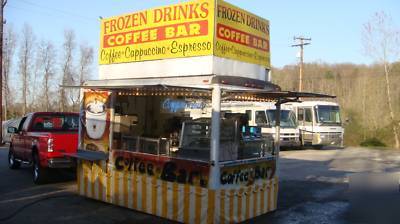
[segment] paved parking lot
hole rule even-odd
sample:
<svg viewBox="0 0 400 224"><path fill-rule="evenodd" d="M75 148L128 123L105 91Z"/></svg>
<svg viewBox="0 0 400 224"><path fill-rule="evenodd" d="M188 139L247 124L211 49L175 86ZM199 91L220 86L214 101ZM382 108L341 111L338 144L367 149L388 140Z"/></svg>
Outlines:
<svg viewBox="0 0 400 224"><path fill-rule="evenodd" d="M381 194L377 197L372 197L373 194L357 194L349 188L349 181L364 173L380 173L379 177L400 173L400 153L393 150L381 150L357 148L347 148L345 149L301 150L285 151L281 152L281 158L279 164L280 185L278 203L278 208L276 212L258 217L247 223L391 223L400 223L400 218L390 209L397 208L400 203L397 178L397 192ZM0 223L105 223L173 223L166 220L142 213L85 198L75 194L76 189L73 174L65 172L54 174L57 179L54 183L40 186L34 185L31 178L31 168L27 167L17 170L9 170L7 166L7 148L3 147L0 150L0 175L2 179L0 183Z"/></svg>

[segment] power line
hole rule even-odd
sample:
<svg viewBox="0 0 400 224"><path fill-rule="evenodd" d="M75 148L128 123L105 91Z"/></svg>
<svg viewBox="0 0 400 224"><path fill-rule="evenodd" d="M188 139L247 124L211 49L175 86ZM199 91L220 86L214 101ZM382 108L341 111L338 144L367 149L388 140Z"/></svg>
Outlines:
<svg viewBox="0 0 400 224"><path fill-rule="evenodd" d="M20 2L31 5L37 7L42 8L40 9L45 8L53 11L57 11L64 14L74 16L79 17L83 19L91 21L95 20L99 20L97 18L93 18L85 16L71 12L63 10L56 8L51 7L42 5L25 0L19 0Z"/></svg>
<svg viewBox="0 0 400 224"><path fill-rule="evenodd" d="M299 37L294 36L296 37L292 38L295 40L293 41L298 41L298 43L291 46L294 47L300 47L300 60L299 83L299 90L297 91L301 92L302 90L302 86L303 66L304 46L312 43L306 41L311 41L311 38L305 38L301 36Z"/></svg>
<svg viewBox="0 0 400 224"><path fill-rule="evenodd" d="M42 10L43 11L49 12L53 14L53 15L57 14L54 12L58 12L57 15L59 15L58 13L64 14L64 16L73 17L76 19L78 19L92 22L94 21L98 21L98 18L94 18L86 16L71 12L63 10L57 8L51 7L44 5L42 5L28 1L24 0L20 0L17 2L20 2L26 5L29 5ZM22 9L14 6L12 6L12 8L20 9Z"/></svg>
<svg viewBox="0 0 400 224"><path fill-rule="evenodd" d="M21 8L20 6L16 6L9 4L7 4L7 8L9 9L8 12L10 9L22 11L26 13L37 14L35 15L39 14L43 16L48 16L52 18L54 18L54 14L49 13L46 11L40 11L42 12L26 9L28 8Z"/></svg>
<svg viewBox="0 0 400 224"><path fill-rule="evenodd" d="M74 23L78 23L93 24L97 22L95 21L90 21L86 20L76 17L74 17L63 15L46 10L39 10L26 8L25 6L15 6L10 4L6 4L8 9L7 11L9 14L14 11L23 12L25 16L29 21L29 19L30 18L25 15L29 15L28 14L36 16L40 16L40 19L44 22L50 19L53 21L55 20L60 21L73 20L78 21ZM28 21L24 21L27 22L29 22Z"/></svg>

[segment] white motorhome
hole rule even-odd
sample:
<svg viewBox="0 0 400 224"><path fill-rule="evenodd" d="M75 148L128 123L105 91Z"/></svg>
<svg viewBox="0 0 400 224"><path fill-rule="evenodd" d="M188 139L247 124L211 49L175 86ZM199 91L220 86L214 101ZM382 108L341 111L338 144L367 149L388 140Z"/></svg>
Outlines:
<svg viewBox="0 0 400 224"><path fill-rule="evenodd" d="M2 143L9 143L11 140L11 133L8 133L8 127L18 127L19 124L21 119L19 118L15 119L13 119L5 121L3 121L2 126Z"/></svg>
<svg viewBox="0 0 400 224"><path fill-rule="evenodd" d="M310 145L319 147L331 145L334 146L343 146L343 141L344 129L342 126L340 114L340 108L338 104L334 102L320 101L303 101L305 102L294 103L290 103L284 104L288 107L292 107L296 114L298 124L300 131L300 139L302 145Z"/></svg>
<svg viewBox="0 0 400 224"><path fill-rule="evenodd" d="M222 103L221 108L222 112L229 113L240 113L247 114L249 121L249 125L254 126L258 126L262 127L262 134L274 138L276 131L275 125L276 121L276 111L275 102L253 102L249 103L245 102L232 102L228 103ZM296 120L296 116L294 112L291 108L283 105L281 107L281 113L280 120L281 124L280 135L280 145L283 147L296 147L300 146L299 129ZM191 116L198 117L211 117L211 112L209 108L205 108L202 110L191 110Z"/></svg>

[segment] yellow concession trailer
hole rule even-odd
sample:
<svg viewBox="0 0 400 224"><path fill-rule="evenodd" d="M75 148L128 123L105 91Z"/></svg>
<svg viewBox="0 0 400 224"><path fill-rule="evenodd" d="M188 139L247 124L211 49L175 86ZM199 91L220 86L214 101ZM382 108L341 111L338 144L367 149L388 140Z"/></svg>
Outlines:
<svg viewBox="0 0 400 224"><path fill-rule="evenodd" d="M329 97L325 95L279 91L279 86L257 80L234 77L225 77L211 75L182 78L159 78L89 81L82 87L83 95L81 111L80 148L74 157L78 157L78 192L84 196L184 223L224 223L241 222L277 209L278 185L278 175L277 168L279 149L279 139L261 135L260 127L248 126L248 114L221 112L221 102L254 101L258 102L277 101L277 106L288 101L297 101L299 97ZM191 111L212 107L212 117L190 118ZM247 88L248 84L259 88Z"/></svg>
<svg viewBox="0 0 400 224"><path fill-rule="evenodd" d="M278 171L279 137L261 135L261 127L249 126L249 114L221 111L221 102L253 101L257 102L276 101L278 119L282 102L295 101L300 97L326 97L317 94L285 92L270 82L269 21L221 0L196 0L103 19L101 23L99 58L99 80L86 82L81 88L82 103L80 117L80 137L78 153L70 156L78 158L78 193L84 196L184 223L230 223L244 221L276 209L278 192ZM211 108L211 113L204 111Z"/></svg>

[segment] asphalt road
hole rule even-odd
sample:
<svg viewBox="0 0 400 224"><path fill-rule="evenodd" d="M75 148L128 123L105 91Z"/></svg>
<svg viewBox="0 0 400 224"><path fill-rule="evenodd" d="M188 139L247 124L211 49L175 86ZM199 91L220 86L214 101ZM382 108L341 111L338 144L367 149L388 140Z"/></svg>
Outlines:
<svg viewBox="0 0 400 224"><path fill-rule="evenodd" d="M339 149L285 151L281 152L279 163L280 186L277 211L256 218L246 223L291 223L295 224L308 223L400 223L400 217L397 213L400 202L399 190L400 152L392 150L385 150L354 148ZM2 147L0 151L0 213L0 223L76 223L174 223L164 219L112 205L78 196L75 192L76 188L73 175L67 172L55 173L56 182L39 186L32 184L31 167L25 167L18 170L9 170L7 166L7 148ZM387 183L383 188L380 183Z"/></svg>

